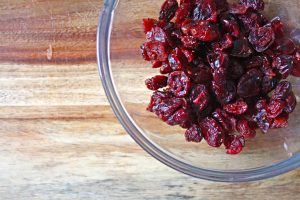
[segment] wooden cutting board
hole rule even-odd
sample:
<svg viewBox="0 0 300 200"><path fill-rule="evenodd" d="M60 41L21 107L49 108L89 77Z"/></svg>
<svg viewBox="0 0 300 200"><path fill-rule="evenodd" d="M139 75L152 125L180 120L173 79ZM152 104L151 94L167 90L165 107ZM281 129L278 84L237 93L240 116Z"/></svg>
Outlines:
<svg viewBox="0 0 300 200"><path fill-rule="evenodd" d="M143 151L126 133L117 120L111 110L105 96L98 76L95 53L95 45L96 29L99 11L102 6L102 1L92 0L1 0L0 5L0 161L0 199L95 199L203 199L244 199L280 199L295 200L300 199L300 169L272 179L257 182L238 184L215 183L196 179L179 173L163 165Z"/></svg>

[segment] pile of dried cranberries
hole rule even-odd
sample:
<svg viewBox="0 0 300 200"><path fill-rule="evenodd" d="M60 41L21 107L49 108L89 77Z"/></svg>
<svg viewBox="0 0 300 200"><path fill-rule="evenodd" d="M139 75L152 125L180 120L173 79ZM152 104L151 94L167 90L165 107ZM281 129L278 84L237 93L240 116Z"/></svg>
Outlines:
<svg viewBox="0 0 300 200"><path fill-rule="evenodd" d="M296 98L293 92L290 82L285 80L289 75L300 76L300 48L292 38L285 37L284 25L278 16L270 21L260 13L264 8L264 0L242 0L237 4L229 5L226 0L180 0L180 4L175 0L166 0L161 7L159 19L144 19L143 23L147 41L141 47L141 52L144 59L152 63L152 68L159 68L162 75L155 76L145 81L147 88L154 91L148 109L169 125L178 125L186 129L185 136L187 141L199 142L204 138L211 147L220 147L223 143L228 154L239 154L245 145L245 139L255 137L257 127L265 133L270 129L288 127L289 114L296 108ZM299 30L294 33L295 39L299 38Z"/></svg>

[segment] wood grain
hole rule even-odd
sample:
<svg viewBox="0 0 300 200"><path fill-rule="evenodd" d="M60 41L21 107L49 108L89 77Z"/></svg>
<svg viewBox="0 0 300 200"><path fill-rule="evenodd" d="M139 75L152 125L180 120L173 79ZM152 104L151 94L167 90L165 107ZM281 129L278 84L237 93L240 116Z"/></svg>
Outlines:
<svg viewBox="0 0 300 200"><path fill-rule="evenodd" d="M213 200L226 199L263 199L267 200L280 199L300 199L300 174L299 170L268 180L250 183L235 184L215 183L196 179L179 173L163 165L147 154L128 136L114 116L107 101L98 76L95 53L95 37L99 10L102 6L102 1L92 0L74 0L70 1L50 0L1 0L0 5L0 166L0 198L12 200L16 199L79 199L171 199L209 199Z"/></svg>

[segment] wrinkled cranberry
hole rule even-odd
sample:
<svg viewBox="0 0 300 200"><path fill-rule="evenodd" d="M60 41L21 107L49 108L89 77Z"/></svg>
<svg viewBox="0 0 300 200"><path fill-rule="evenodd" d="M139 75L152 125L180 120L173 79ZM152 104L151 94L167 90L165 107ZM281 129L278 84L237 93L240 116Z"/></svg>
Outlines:
<svg viewBox="0 0 300 200"><path fill-rule="evenodd" d="M181 36L181 41L184 47L188 48L189 49L194 49L198 48L200 43L198 39L192 36L183 36L182 38Z"/></svg>
<svg viewBox="0 0 300 200"><path fill-rule="evenodd" d="M213 118L219 123L221 124L224 129L227 133L231 133L235 131L236 127L237 121L234 117L225 112L225 111L218 108L212 114Z"/></svg>
<svg viewBox="0 0 300 200"><path fill-rule="evenodd" d="M286 107L284 108L284 112L288 113L292 113L295 109L297 104L297 101L295 96L293 92L291 92L287 97L285 101L286 101Z"/></svg>
<svg viewBox="0 0 300 200"><path fill-rule="evenodd" d="M275 100L271 100L271 101L267 108L267 117L271 118L275 118L281 114L286 106L286 102L282 100L276 99Z"/></svg>
<svg viewBox="0 0 300 200"><path fill-rule="evenodd" d="M220 68L226 68L228 66L228 62L229 60L228 55L221 52L216 52L214 53L208 54L207 57L208 62L213 70L216 70Z"/></svg>
<svg viewBox="0 0 300 200"><path fill-rule="evenodd" d="M207 117L200 123L200 126L204 137L208 144L213 147L219 147L222 145L224 137L224 132L220 124L216 122L213 118Z"/></svg>
<svg viewBox="0 0 300 200"><path fill-rule="evenodd" d="M202 138L202 134L201 130L199 126L194 124L195 125L193 125L188 129L187 130L185 133L185 137L188 142L193 142L197 143L201 142Z"/></svg>
<svg viewBox="0 0 300 200"><path fill-rule="evenodd" d="M233 47L230 53L230 55L234 56L235 57L249 57L253 52L253 51L249 44L247 39L245 38L240 38L236 40L235 40L233 44Z"/></svg>
<svg viewBox="0 0 300 200"><path fill-rule="evenodd" d="M174 71L178 70L182 70L187 62L187 59L186 61L185 56L179 48L175 48L168 57L168 60L171 67Z"/></svg>
<svg viewBox="0 0 300 200"><path fill-rule="evenodd" d="M240 2L241 4L246 6L249 7L253 8L255 10L264 10L264 1L262 0L240 0Z"/></svg>
<svg viewBox="0 0 300 200"><path fill-rule="evenodd" d="M215 40L219 38L219 31L217 26L212 24L207 21L194 21L187 30L190 34L198 39L198 40L206 42L210 42ZM183 32L185 32L185 31L183 28Z"/></svg>
<svg viewBox="0 0 300 200"><path fill-rule="evenodd" d="M216 69L213 75L214 77L214 79L212 83L213 88L213 92L214 92L218 100L221 104L227 104L233 100L235 100L234 99L236 95L236 88L234 82L229 80L226 80L226 74L224 70L224 69L221 68L217 70Z"/></svg>
<svg viewBox="0 0 300 200"><path fill-rule="evenodd" d="M164 62L160 68L160 73L163 74L167 74L172 72L173 70L169 64L170 63L165 62L165 64Z"/></svg>
<svg viewBox="0 0 300 200"><path fill-rule="evenodd" d="M188 62L192 62L194 59L194 55L192 51L184 48L181 48L181 51L185 56Z"/></svg>
<svg viewBox="0 0 300 200"><path fill-rule="evenodd" d="M181 2L179 8L177 10L176 15L175 13L176 19L176 23L180 24L187 18L191 15L191 12L192 6L190 1L185 1L187 2Z"/></svg>
<svg viewBox="0 0 300 200"><path fill-rule="evenodd" d="M217 19L217 6L215 2L215 0L199 0L196 4L196 6L193 12L193 20L206 20L211 22L216 23Z"/></svg>
<svg viewBox="0 0 300 200"><path fill-rule="evenodd" d="M145 82L146 85L149 90L157 90L166 86L167 86L167 82L168 78L165 76L157 75L159 76L155 76L149 79L146 79Z"/></svg>
<svg viewBox="0 0 300 200"><path fill-rule="evenodd" d="M228 104L224 106L224 110L229 113L237 115L240 115L246 112L248 108L248 106L246 102L241 99L231 104Z"/></svg>
<svg viewBox="0 0 300 200"><path fill-rule="evenodd" d="M283 81L279 83L275 89L272 95L272 99L274 99L285 100L288 96L292 90L292 86L290 82L286 81Z"/></svg>
<svg viewBox="0 0 300 200"><path fill-rule="evenodd" d="M281 115L275 118L271 126L271 128L286 128L288 126L289 114L287 113L282 113Z"/></svg>
<svg viewBox="0 0 300 200"><path fill-rule="evenodd" d="M220 16L220 21L222 30L237 38L238 37L240 36L240 28L237 21L236 20L233 16L225 14L224 14Z"/></svg>
<svg viewBox="0 0 300 200"><path fill-rule="evenodd" d="M260 128L263 133L267 133L269 129L270 129L273 122L273 120L267 117L267 111L264 109L259 110L256 114L256 115L253 116L253 120L257 123L258 127Z"/></svg>
<svg viewBox="0 0 300 200"><path fill-rule="evenodd" d="M165 32L162 28L158 27L153 27L148 33L147 31L146 38L149 41L156 41L165 42L163 43L167 42L167 36Z"/></svg>
<svg viewBox="0 0 300 200"><path fill-rule="evenodd" d="M229 69L229 77L235 80L241 79L240 78L244 73L245 72L244 68L241 63L237 60L236 59L232 59L230 60Z"/></svg>
<svg viewBox="0 0 300 200"><path fill-rule="evenodd" d="M240 15L237 16L237 17L242 25L243 25L243 28L244 32L248 33L250 31L258 28L263 24L262 19L263 21L262 16L257 13L249 11L244 14Z"/></svg>
<svg viewBox="0 0 300 200"><path fill-rule="evenodd" d="M254 138L256 134L256 132L254 128L250 125L249 121L243 118L244 119L240 119L237 124L237 130L241 135L242 136L246 138Z"/></svg>
<svg viewBox="0 0 300 200"><path fill-rule="evenodd" d="M255 69L251 69L244 75L243 75L239 81L238 85L237 90L238 95L242 97L250 97L255 96L259 94L261 90L261 85L263 76L261 72L259 70Z"/></svg>
<svg viewBox="0 0 300 200"><path fill-rule="evenodd" d="M189 78L186 74L185 72L181 71L176 71L171 73L170 72L168 80L168 84L171 90L176 97L183 97L187 95L189 91L191 83Z"/></svg>
<svg viewBox="0 0 300 200"><path fill-rule="evenodd" d="M143 57L145 58L149 58L151 60L166 61L168 57L167 49L165 43L157 41L149 41L144 44L143 48L147 56Z"/></svg>
<svg viewBox="0 0 300 200"><path fill-rule="evenodd" d="M291 56L285 55L280 56L276 57L272 64L272 67L276 69L281 76L281 78L286 79L290 74L294 65L294 58Z"/></svg>
<svg viewBox="0 0 300 200"><path fill-rule="evenodd" d="M229 154L239 154L243 149L245 145L245 140L243 136L242 136L229 135L225 137L224 144L226 149L226 153Z"/></svg>
<svg viewBox="0 0 300 200"><path fill-rule="evenodd" d="M278 82L278 79L277 78L273 78L268 76L264 76L262 82L262 92L266 93L266 94L272 91L276 86Z"/></svg>
<svg viewBox="0 0 300 200"><path fill-rule="evenodd" d="M239 4L232 4L229 9L229 12L233 14L245 14L247 12L248 8L247 6Z"/></svg>
<svg viewBox="0 0 300 200"><path fill-rule="evenodd" d="M188 114L186 110L187 109L180 109L178 110L172 115L167 119L166 123L172 126L183 124L188 120Z"/></svg>
<svg viewBox="0 0 300 200"><path fill-rule="evenodd" d="M157 20L149 18L145 19L143 19L143 23L144 31L145 34L150 31L151 31L151 30L157 22Z"/></svg>
<svg viewBox="0 0 300 200"><path fill-rule="evenodd" d="M275 39L275 35L273 29L270 27L261 27L251 31L249 35L249 42L253 45L254 49L258 52L262 52L268 49L273 43Z"/></svg>
<svg viewBox="0 0 300 200"><path fill-rule="evenodd" d="M226 33L222 39L220 41L212 43L211 46L211 47L213 50L214 51L221 51L231 48L233 45L233 39L231 35L227 33Z"/></svg>
<svg viewBox="0 0 300 200"><path fill-rule="evenodd" d="M198 111L202 111L203 110L208 106L210 99L209 91L205 85L196 85L198 86L194 87L190 95L190 100L192 104Z"/></svg>
<svg viewBox="0 0 300 200"><path fill-rule="evenodd" d="M273 29L276 36L277 37L283 37L284 33L284 26L280 18L281 17L276 17L271 20L271 25Z"/></svg>
<svg viewBox="0 0 300 200"><path fill-rule="evenodd" d="M291 55L294 53L296 48L295 45L291 39L287 38L282 38L284 39L276 40L275 43L275 47L274 49L278 54Z"/></svg>
<svg viewBox="0 0 300 200"><path fill-rule="evenodd" d="M209 68L208 67L203 65L203 66L192 67L188 67L188 68L187 72L189 76L194 83L201 84L205 84L209 83L212 79L212 74Z"/></svg>
<svg viewBox="0 0 300 200"><path fill-rule="evenodd" d="M162 20L167 21L167 22L171 20L174 17L178 7L178 3L177 0L166 0L163 4L161 8L159 19Z"/></svg>

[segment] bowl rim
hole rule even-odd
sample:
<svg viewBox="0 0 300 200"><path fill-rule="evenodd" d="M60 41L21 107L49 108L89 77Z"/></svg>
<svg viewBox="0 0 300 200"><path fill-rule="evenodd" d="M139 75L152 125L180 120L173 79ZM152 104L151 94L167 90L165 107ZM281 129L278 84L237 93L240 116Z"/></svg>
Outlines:
<svg viewBox="0 0 300 200"><path fill-rule="evenodd" d="M103 9L100 13L99 21L97 31L97 61L99 73L106 95L114 113L124 128L135 141L139 145L147 152L155 158L166 165L180 172L198 178L212 181L225 182L244 182L260 180L269 178L280 175L300 167L300 154L294 155L290 158L284 161L269 166L237 171L221 171L199 168L183 162L177 159L168 152L164 150L149 139L137 125L127 112L120 99L115 86L111 70L110 55L110 39L114 14L114 12L117 7L119 0L105 0Z"/></svg>

